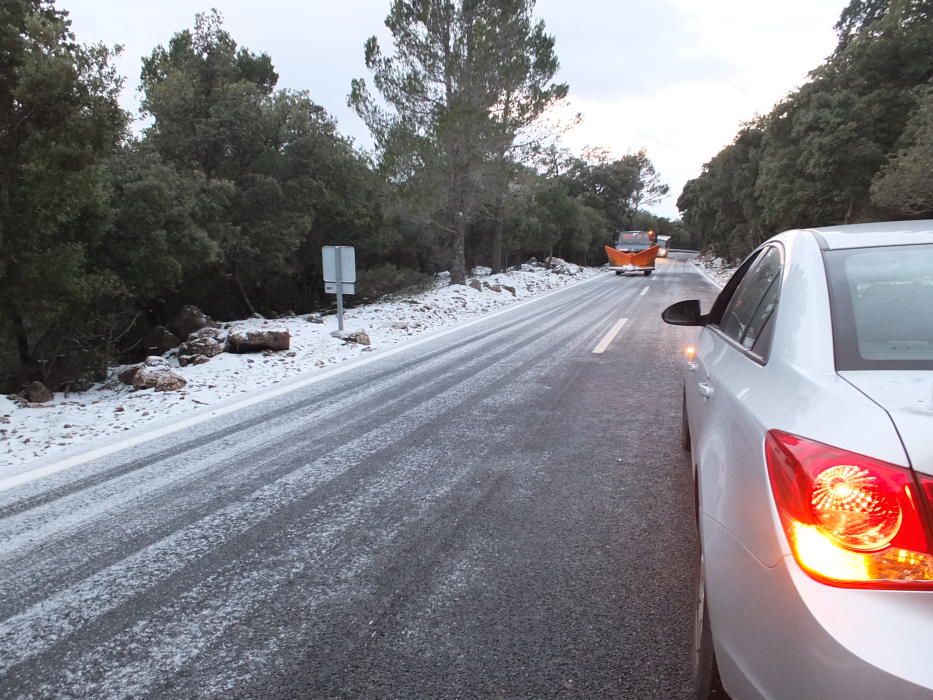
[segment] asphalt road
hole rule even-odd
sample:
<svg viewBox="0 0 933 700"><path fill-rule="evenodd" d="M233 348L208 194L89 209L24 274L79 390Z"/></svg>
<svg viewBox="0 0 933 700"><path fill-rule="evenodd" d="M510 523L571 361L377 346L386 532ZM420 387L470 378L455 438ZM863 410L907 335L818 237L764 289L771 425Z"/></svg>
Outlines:
<svg viewBox="0 0 933 700"><path fill-rule="evenodd" d="M0 493L0 697L486 697L679 698L687 695L694 541L688 461L679 447L682 350L693 333L661 323L660 310L680 298L712 299L716 290L676 254L649 277L607 275L221 418ZM629 319L603 354L592 351L621 318Z"/></svg>

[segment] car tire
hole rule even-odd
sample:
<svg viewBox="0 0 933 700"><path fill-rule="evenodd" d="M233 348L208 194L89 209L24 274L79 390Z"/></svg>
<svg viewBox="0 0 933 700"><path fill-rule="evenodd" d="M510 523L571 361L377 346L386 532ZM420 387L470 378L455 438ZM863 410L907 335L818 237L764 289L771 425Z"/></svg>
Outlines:
<svg viewBox="0 0 933 700"><path fill-rule="evenodd" d="M688 454L691 450L691 439L687 411L685 389L682 402L682 414L681 437L681 446Z"/></svg>
<svg viewBox="0 0 933 700"><path fill-rule="evenodd" d="M615 273L617 276L621 276L622 275L622 271L618 271L619 270L615 271Z"/></svg>
<svg viewBox="0 0 933 700"><path fill-rule="evenodd" d="M651 275L653 271L651 270L645 270L644 272L644 276L649 276Z"/></svg>
<svg viewBox="0 0 933 700"><path fill-rule="evenodd" d="M701 552L699 559L694 607L693 662L694 700L725 699L729 698L721 682L715 657L715 652L708 615L708 608L706 600L704 562Z"/></svg>

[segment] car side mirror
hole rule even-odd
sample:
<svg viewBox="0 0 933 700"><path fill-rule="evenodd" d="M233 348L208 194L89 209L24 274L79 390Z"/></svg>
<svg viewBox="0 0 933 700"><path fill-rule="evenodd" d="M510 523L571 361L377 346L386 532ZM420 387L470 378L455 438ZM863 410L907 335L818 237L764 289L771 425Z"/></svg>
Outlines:
<svg viewBox="0 0 933 700"><path fill-rule="evenodd" d="M665 309L661 314L662 320L669 324L687 326L701 326L706 325L707 320L701 313L700 301L695 299L677 302Z"/></svg>

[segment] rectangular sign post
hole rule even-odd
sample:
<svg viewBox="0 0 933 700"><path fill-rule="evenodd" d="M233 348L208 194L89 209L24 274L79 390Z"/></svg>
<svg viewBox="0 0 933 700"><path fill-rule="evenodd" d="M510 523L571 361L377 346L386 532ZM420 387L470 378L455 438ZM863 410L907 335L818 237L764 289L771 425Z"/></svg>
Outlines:
<svg viewBox="0 0 933 700"><path fill-rule="evenodd" d="M323 273L325 285L325 293L334 293L337 297L338 321L338 332L343 331L343 294L355 295L356 270L355 265L355 249L351 246L323 246L322 251Z"/></svg>

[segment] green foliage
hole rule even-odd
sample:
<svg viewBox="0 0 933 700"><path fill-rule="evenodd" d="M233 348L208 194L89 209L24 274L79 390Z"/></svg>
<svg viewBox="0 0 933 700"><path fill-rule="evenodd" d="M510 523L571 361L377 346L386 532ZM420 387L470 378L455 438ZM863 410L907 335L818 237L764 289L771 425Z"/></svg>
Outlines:
<svg viewBox="0 0 933 700"><path fill-rule="evenodd" d="M835 53L812 73L811 81L779 103L770 114L743 129L733 142L707 163L699 177L687 183L677 202L686 225L700 234L703 244L728 257L741 257L769 235L787 228L828 225L876 219L885 216L906 216L930 213L930 151L933 138L930 127L928 86L933 76L933 2L893 0L853 0L842 14L836 26L840 39Z"/></svg>
<svg viewBox="0 0 933 700"><path fill-rule="evenodd" d="M357 300L372 301L388 295L401 294L416 294L433 288L435 279L431 276L410 268L399 267L387 263L360 270L358 274L357 291Z"/></svg>
<svg viewBox="0 0 933 700"><path fill-rule="evenodd" d="M120 82L111 65L112 51L102 46L85 47L76 44L65 15L45 0L12 0L0 6L0 234L0 323L17 349L17 366L2 371L9 377L39 376L53 365L64 339L96 325L96 310L120 287L112 271L98 268L88 253L99 244L110 214L105 162L124 136L127 120L117 103Z"/></svg>
<svg viewBox="0 0 933 700"><path fill-rule="evenodd" d="M394 0L385 23L393 38L394 55L384 54L375 36L365 43L365 61L387 110L371 96L363 79L353 81L349 101L371 130L385 171L400 185L434 225L440 238L451 250L451 283L464 284L466 269L466 239L481 210L484 196L492 194L499 220L508 178L508 157L519 131L533 123L552 103L566 94L567 85L551 83L558 66L552 38L545 34L543 23L532 21L533 0Z"/></svg>

